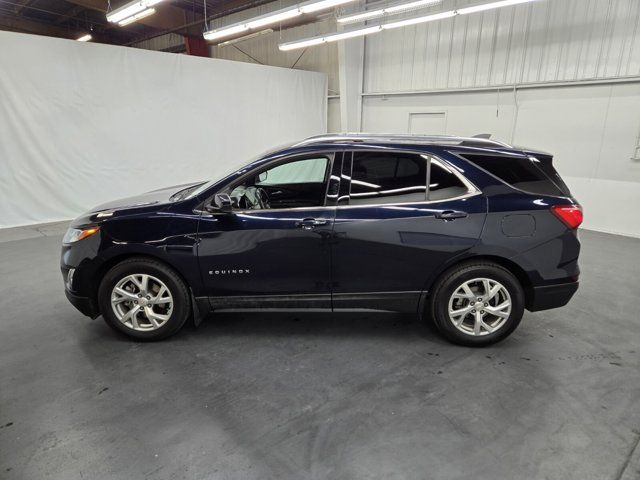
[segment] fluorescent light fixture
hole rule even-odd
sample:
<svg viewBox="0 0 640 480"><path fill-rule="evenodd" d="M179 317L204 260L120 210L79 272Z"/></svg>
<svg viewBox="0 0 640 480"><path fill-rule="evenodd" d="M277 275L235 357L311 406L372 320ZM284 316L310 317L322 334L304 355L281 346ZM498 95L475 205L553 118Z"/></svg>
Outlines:
<svg viewBox="0 0 640 480"><path fill-rule="evenodd" d="M273 29L269 28L264 30L258 31L251 34L230 40L217 44L218 47L222 47L235 44L266 34L273 33Z"/></svg>
<svg viewBox="0 0 640 480"><path fill-rule="evenodd" d="M383 29L381 25L373 26L349 31L336 33L303 40L284 43L279 45L279 49L282 51L286 51L296 49L303 48L320 44L332 42L379 32Z"/></svg>
<svg viewBox="0 0 640 480"><path fill-rule="evenodd" d="M231 27L204 32L203 35L206 40L214 40L225 37L239 33L249 30L245 23L239 25L235 25Z"/></svg>
<svg viewBox="0 0 640 480"><path fill-rule="evenodd" d="M367 20L381 16L395 14L411 10L432 6L441 3L443 0L418 0L411 2L397 5L380 9L367 11L343 17L336 19L340 23L350 23Z"/></svg>
<svg viewBox="0 0 640 480"><path fill-rule="evenodd" d="M350 2L351 0L346 1L342 0L320 0L322 1L311 2L307 2L300 5L299 9L302 14L306 14L311 13L341 5Z"/></svg>
<svg viewBox="0 0 640 480"><path fill-rule="evenodd" d="M106 17L108 22L113 23L119 23L128 18L148 10L149 8L164 0L134 0L111 12L107 13ZM148 14L144 16L151 15Z"/></svg>
<svg viewBox="0 0 640 480"><path fill-rule="evenodd" d="M324 37L325 42L332 42L352 38L354 37L366 35L380 31L381 27L379 26L374 26L370 27L367 27L363 29L348 31L330 35Z"/></svg>
<svg viewBox="0 0 640 480"><path fill-rule="evenodd" d="M537 0L504 0L500 1L484 4L417 17L362 28L348 31L284 43L279 45L280 50L285 51L307 47L329 42L362 36L385 30L397 28L421 23L425 23L457 16L520 4L531 2Z"/></svg>
<svg viewBox="0 0 640 480"><path fill-rule="evenodd" d="M284 43L279 45L279 50L286 51L313 46L325 43L325 37L316 37L299 41L291 42Z"/></svg>
<svg viewBox="0 0 640 480"><path fill-rule="evenodd" d="M118 23L119 26L125 26L135 22L141 19L149 16L156 13L156 9L154 8L149 8L137 14L127 18L123 20Z"/></svg>
<svg viewBox="0 0 640 480"><path fill-rule="evenodd" d="M281 22L292 18L297 16L301 14L299 9L293 9L289 10L286 10L279 13L270 15L266 17L260 18L247 22L246 25L249 29L256 29L268 25Z"/></svg>
<svg viewBox="0 0 640 480"><path fill-rule="evenodd" d="M86 34L76 39L77 41L84 42L90 41L92 39L92 35L90 34Z"/></svg>
<svg viewBox="0 0 640 480"><path fill-rule="evenodd" d="M457 11L449 11L415 18L407 19L388 23L382 25L382 29L390 29L402 27L421 23L425 23L433 21L440 20L453 17L457 15Z"/></svg>
<svg viewBox="0 0 640 480"><path fill-rule="evenodd" d="M352 2L357 0L321 0L319 1L312 0L290 7L282 9L227 26L207 31L203 33L205 39L211 41L231 36L246 31L260 28L287 20L304 14L311 13Z"/></svg>
<svg viewBox="0 0 640 480"><path fill-rule="evenodd" d="M467 7L457 9L457 13L461 15L474 13L488 10L510 6L530 2L535 0L503 0L500 1L479 5Z"/></svg>

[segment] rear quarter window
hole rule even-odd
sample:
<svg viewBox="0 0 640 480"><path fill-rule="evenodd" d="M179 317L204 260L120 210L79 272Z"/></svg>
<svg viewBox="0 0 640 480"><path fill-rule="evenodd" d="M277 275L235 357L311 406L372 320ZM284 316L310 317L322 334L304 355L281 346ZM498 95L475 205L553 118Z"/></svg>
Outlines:
<svg viewBox="0 0 640 480"><path fill-rule="evenodd" d="M470 154L461 154L462 157L487 171L515 188L531 193L544 195L561 196L570 196L569 190L553 167L550 159L540 160L533 157L517 157L494 155Z"/></svg>

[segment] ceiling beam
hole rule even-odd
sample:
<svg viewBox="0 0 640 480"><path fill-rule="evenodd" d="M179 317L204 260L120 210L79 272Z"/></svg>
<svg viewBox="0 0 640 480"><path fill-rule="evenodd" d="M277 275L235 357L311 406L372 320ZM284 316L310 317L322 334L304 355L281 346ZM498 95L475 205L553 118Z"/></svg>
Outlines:
<svg viewBox="0 0 640 480"><path fill-rule="evenodd" d="M33 1L34 0L22 0L18 6L15 6L14 11L18 14L22 12L22 11L25 7L30 5Z"/></svg>
<svg viewBox="0 0 640 480"><path fill-rule="evenodd" d="M78 5L74 5L73 7L59 17L55 22L56 25L63 23L69 19L74 17L76 16L83 11L86 10L85 7Z"/></svg>
<svg viewBox="0 0 640 480"><path fill-rule="evenodd" d="M31 20L21 17L15 17L8 15L0 15L0 29L23 33L27 33L65 38L75 38L77 32L65 28Z"/></svg>

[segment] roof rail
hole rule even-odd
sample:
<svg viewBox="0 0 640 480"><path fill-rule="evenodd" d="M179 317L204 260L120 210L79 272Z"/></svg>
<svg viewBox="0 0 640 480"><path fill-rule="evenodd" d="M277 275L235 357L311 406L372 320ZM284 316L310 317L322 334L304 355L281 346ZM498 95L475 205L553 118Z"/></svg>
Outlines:
<svg viewBox="0 0 640 480"><path fill-rule="evenodd" d="M357 133L339 133L335 134L326 134L309 137L292 146L296 147L318 143L350 143L381 142L385 143L402 142L418 143L439 144L447 144L463 146L497 146L505 148L513 148L504 142L488 138L489 134L483 134L472 137L467 137L447 135L427 135L405 134L379 134Z"/></svg>

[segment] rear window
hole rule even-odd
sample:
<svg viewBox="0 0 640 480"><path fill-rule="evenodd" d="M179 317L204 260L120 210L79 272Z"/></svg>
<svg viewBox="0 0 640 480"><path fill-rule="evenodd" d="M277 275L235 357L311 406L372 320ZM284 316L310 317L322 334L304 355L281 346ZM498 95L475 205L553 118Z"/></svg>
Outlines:
<svg viewBox="0 0 640 480"><path fill-rule="evenodd" d="M462 156L507 183L518 189L531 193L544 195L563 196L570 196L570 191L550 162L552 158L538 159L531 157L513 157L494 155L484 155L468 154Z"/></svg>

